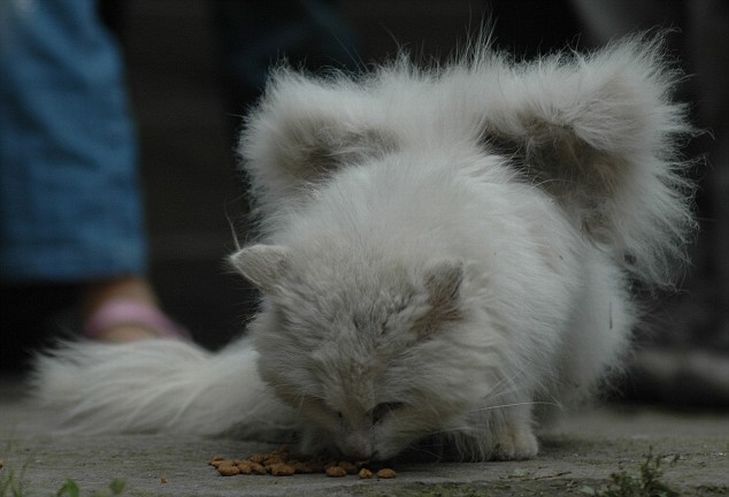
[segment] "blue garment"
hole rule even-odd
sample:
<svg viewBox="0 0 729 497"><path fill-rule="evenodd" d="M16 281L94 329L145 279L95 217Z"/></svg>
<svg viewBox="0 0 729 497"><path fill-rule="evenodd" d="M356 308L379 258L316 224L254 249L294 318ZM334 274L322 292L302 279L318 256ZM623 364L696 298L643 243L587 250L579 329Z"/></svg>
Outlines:
<svg viewBox="0 0 729 497"><path fill-rule="evenodd" d="M6 282L64 282L145 272L146 251L136 167L137 157L134 131L129 114L120 54L113 38L100 21L95 0L1 0L0 5L0 279Z"/></svg>

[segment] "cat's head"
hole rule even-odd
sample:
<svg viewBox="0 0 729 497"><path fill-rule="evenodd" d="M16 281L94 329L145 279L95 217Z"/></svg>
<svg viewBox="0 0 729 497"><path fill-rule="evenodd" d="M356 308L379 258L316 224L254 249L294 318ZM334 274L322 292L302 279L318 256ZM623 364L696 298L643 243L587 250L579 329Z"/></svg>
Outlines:
<svg viewBox="0 0 729 497"><path fill-rule="evenodd" d="M444 430L477 406L494 384L494 375L483 356L494 351L487 334L472 332L476 310L467 305L468 280L464 263L456 260L437 260L415 268L396 263L368 265L362 261L348 260L327 254L302 256L285 247L256 245L243 249L232 257L233 265L266 294L265 307L252 327L261 357L259 368L263 377L274 389L276 393L308 422L324 430L341 453L354 458L390 458L425 435Z"/></svg>

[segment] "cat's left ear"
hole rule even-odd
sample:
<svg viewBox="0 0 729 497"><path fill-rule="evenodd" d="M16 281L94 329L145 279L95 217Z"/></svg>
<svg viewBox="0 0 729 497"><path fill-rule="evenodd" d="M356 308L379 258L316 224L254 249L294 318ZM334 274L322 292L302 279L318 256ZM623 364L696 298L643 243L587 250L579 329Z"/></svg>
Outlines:
<svg viewBox="0 0 729 497"><path fill-rule="evenodd" d="M272 293L277 285L288 270L290 265L290 255L288 247L273 245L257 244L242 249L229 256L228 260L235 270L242 274L246 279L264 293Z"/></svg>
<svg viewBox="0 0 729 497"><path fill-rule="evenodd" d="M464 279L464 263L459 260L446 259L435 262L425 271L424 284L427 294L429 309L416 323L415 330L419 337L427 337L437 330L446 323L460 319L462 315L460 305L462 284Z"/></svg>

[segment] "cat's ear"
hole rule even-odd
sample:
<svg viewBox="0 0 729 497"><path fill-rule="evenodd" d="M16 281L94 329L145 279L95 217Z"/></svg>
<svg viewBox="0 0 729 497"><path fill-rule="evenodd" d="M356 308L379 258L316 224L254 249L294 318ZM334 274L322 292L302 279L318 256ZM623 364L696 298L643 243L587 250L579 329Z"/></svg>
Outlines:
<svg viewBox="0 0 729 497"><path fill-rule="evenodd" d="M261 102L249 116L240 141L239 150L254 185L280 198L300 192L302 183L316 183L324 180L344 164L352 164L365 157L383 154L395 147L395 139L380 124L381 118L374 108L374 104L366 92L357 88L345 77L322 80L305 76L285 68L278 68L271 77Z"/></svg>
<svg viewBox="0 0 729 497"><path fill-rule="evenodd" d="M289 268L290 257L289 250L282 246L258 244L243 248L230 256L228 260L235 270L242 274L247 280L264 293L272 293Z"/></svg>
<svg viewBox="0 0 729 497"><path fill-rule="evenodd" d="M678 173L688 165L678 160L678 151L686 135L693 131L686 119L686 107L670 100L681 76L665 59L660 37L651 40L637 37L614 44L587 56L564 53L515 67L498 66L500 86L498 94L484 103L484 147L508 157L527 180L552 195L565 209L579 229L593 241L620 249L636 264L631 268L640 277L660 283L674 267L670 256L682 256L683 235L692 223L686 200L690 188Z"/></svg>
<svg viewBox="0 0 729 497"><path fill-rule="evenodd" d="M424 286L427 293L428 310L416 323L414 329L419 337L428 337L449 321L456 321L462 317L460 304L461 298L461 289L464 278L464 265L462 261L458 260L444 259L431 264L426 270L424 278Z"/></svg>

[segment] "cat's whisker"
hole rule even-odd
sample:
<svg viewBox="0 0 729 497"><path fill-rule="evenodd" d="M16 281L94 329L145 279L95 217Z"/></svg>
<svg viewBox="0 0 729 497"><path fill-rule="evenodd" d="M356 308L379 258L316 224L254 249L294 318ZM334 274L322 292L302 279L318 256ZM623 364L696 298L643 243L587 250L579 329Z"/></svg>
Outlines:
<svg viewBox="0 0 729 497"><path fill-rule="evenodd" d="M475 427L471 425L463 425L461 426L456 426L430 432L431 435L438 435L458 433L464 433L462 434L471 433L479 433L483 429Z"/></svg>
<svg viewBox="0 0 729 497"><path fill-rule="evenodd" d="M409 446L407 450L411 451L418 454L424 454L439 459L443 456L441 454L428 449L417 443L414 443ZM442 447L442 445L438 445L438 447Z"/></svg>
<svg viewBox="0 0 729 497"><path fill-rule="evenodd" d="M494 399L504 397L516 394L523 390L523 387L518 386L517 381L520 377L524 377L528 374L523 370L519 370L509 377L503 377L491 388L487 398Z"/></svg>
<svg viewBox="0 0 729 497"><path fill-rule="evenodd" d="M490 406L479 408L468 411L470 413L483 412L501 409L505 409L515 407L530 405L547 405L559 407L563 407L559 403L555 402L543 401L527 401L523 402L517 402L513 403Z"/></svg>

